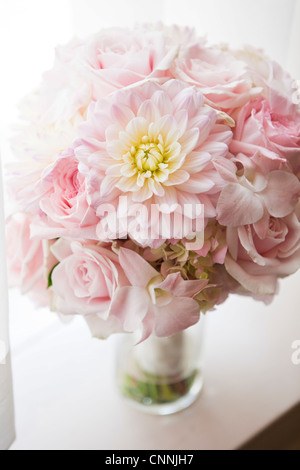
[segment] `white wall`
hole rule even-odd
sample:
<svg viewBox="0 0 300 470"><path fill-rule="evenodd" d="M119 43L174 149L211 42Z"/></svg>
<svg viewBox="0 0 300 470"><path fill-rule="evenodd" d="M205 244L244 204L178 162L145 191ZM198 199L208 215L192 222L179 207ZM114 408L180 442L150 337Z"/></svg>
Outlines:
<svg viewBox="0 0 300 470"><path fill-rule="evenodd" d="M133 26L137 22L154 22L163 21L168 24L176 23L182 25L195 26L200 35L206 35L211 42L222 41L237 46L247 43L264 48L270 55L294 72L296 78L300 78L300 55L298 51L300 44L300 0L132 0L2 0L0 8L0 51L1 63L0 86L0 126L2 138L2 152L4 161L9 158L9 148L7 138L11 124L17 120L17 104L23 96L37 86L43 71L51 67L54 55L54 47L58 44L66 42L75 34L84 36L103 27L114 26Z"/></svg>
<svg viewBox="0 0 300 470"><path fill-rule="evenodd" d="M291 27L297 0L150 0L129 0L125 1L115 0L74 0L72 3L73 7L75 28L78 33L84 35L103 27L115 25L122 26L132 26L136 22L150 22L163 21L168 24L175 24L194 26L201 35L206 35L210 41L228 42L235 46L239 46L247 43L264 49L274 58L286 66L290 37Z"/></svg>

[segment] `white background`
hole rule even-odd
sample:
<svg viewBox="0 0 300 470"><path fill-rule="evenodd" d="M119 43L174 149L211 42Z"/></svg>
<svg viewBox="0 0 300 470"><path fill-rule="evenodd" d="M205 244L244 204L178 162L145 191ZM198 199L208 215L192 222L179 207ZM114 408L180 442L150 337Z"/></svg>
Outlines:
<svg viewBox="0 0 300 470"><path fill-rule="evenodd" d="M264 48L268 54L288 69L296 79L300 77L300 0L126 0L41 0L0 0L0 48L1 54L0 101L1 148L5 161L11 158L8 142L10 125L17 119L17 104L21 97L38 85L42 72L52 66L55 44L67 42L74 34L85 35L107 26L132 26L137 22L161 21L196 27L198 34L207 36L210 42L221 41L237 46L247 43ZM110 441L112 448L124 442L124 448L143 446L143 439L148 439L147 444L179 448L177 432L182 433L180 421L165 425L169 435L159 432L155 438L157 422L148 420L149 433L138 432L143 420L119 409L125 424L119 429L125 436L113 436L113 426L118 425L113 416L108 416L114 409L113 394L105 415L107 424L111 418L110 426L105 429L97 422L101 420L101 407L112 389L102 390L99 381L103 365L99 355L99 371L94 353L112 354L112 342L97 347L88 337L85 327L79 320L64 328L50 312L35 312L30 303L13 293L11 297L11 332L13 349L18 438L14 448L56 447L101 447ZM249 299L232 299L217 312L211 314L210 345L208 349L209 379L222 388L208 388L208 394L197 410L207 429L206 436L190 414L183 423L191 428L191 434L187 431L182 438L185 445L196 445L199 438L204 447L234 447L300 399L300 369L290 365L291 341L300 338L298 274L283 282L282 293L272 306L264 307ZM93 375L100 400L96 400L90 389L76 383L76 374L84 376L87 384L93 387ZM71 392L71 386L82 387L76 390L77 416L71 415L76 403L63 395ZM137 427L131 440L124 427L132 419ZM228 399L232 384L240 393L239 398ZM99 406L96 411L89 408L88 401L93 396L93 406ZM256 362L257 370L251 369L251 353ZM90 433L83 430L89 424L88 418L93 425ZM246 362L239 353L244 347L246 356ZM284 381L293 388L287 391L283 386ZM237 411L243 418L243 424L236 418ZM221 356L227 372L220 367ZM231 432L227 430L232 415ZM68 382L62 377L69 372ZM238 380L238 373L242 378L244 386ZM221 349L212 354L219 344ZM110 357L106 364L112 367ZM249 374L244 372L250 366ZM108 378L111 373L105 369ZM97 440L93 433L99 433ZM203 403L208 405L203 411Z"/></svg>

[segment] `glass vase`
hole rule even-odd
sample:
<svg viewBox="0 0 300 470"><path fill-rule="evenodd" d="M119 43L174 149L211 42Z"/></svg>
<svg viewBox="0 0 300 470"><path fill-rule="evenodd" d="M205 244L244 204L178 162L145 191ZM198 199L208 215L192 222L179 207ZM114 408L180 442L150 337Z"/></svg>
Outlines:
<svg viewBox="0 0 300 470"><path fill-rule="evenodd" d="M173 336L166 338L151 337L137 346L138 338L132 335L122 337L118 348L117 365L117 383L120 391L124 398L136 407L151 414L164 415L173 414L190 406L197 398L203 386L202 361L203 331L203 317L198 324Z"/></svg>

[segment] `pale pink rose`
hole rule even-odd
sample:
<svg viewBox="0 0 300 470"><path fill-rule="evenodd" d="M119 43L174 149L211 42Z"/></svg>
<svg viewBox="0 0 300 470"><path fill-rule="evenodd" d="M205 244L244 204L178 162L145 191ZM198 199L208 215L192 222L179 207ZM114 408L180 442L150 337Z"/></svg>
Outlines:
<svg viewBox="0 0 300 470"><path fill-rule="evenodd" d="M240 227L231 227L227 229L227 237L229 253L225 261L225 266L229 274L241 284L244 288L252 293L260 295L267 295L274 294L276 291L278 277L285 277L297 271L300 267L300 222L294 212L283 218L272 217L265 213L262 219L253 225L248 225Z"/></svg>
<svg viewBox="0 0 300 470"><path fill-rule="evenodd" d="M110 250L96 244L83 244L79 242L69 242L60 238L51 248L52 252L58 260L59 264L54 270L52 276L52 289L55 295L54 300L54 308L60 313L67 315L73 315L77 314L85 316L94 315L104 322L109 320L111 313L111 307L112 301L117 291L126 281L126 279L119 263L117 255Z"/></svg>
<svg viewBox="0 0 300 470"><path fill-rule="evenodd" d="M17 202L20 210L27 212L33 212L37 211L35 188L45 168L53 163L58 157L62 150L71 147L76 136L75 127L69 123L62 123L57 127L52 125L48 126L42 125L39 121L20 128L18 134L14 137L12 142L13 150L17 158L17 162L7 164L9 175L8 187L11 199Z"/></svg>
<svg viewBox="0 0 300 470"><path fill-rule="evenodd" d="M216 169L224 181L224 186L220 194L217 205L217 220L222 225L232 227L256 223L261 219L266 210L270 216L282 218L290 214L294 210L300 196L300 183L297 177L288 171L278 170L269 171L268 167L264 164L266 160L261 161L259 157L255 156L250 158L240 153L237 158L227 159L220 159L214 162Z"/></svg>
<svg viewBox="0 0 300 470"><path fill-rule="evenodd" d="M226 156L232 133L228 126L219 122L216 111L212 108L204 105L201 93L177 80L171 80L162 85L151 82L112 94L109 98L98 102L90 108L88 121L79 127L79 139L75 145L75 153L79 161L89 168L92 176L88 179L90 188L94 188L98 206L109 202L118 206L119 196L126 196L129 209L139 202L149 209L152 204L165 205L160 212L173 213L178 206L204 204L207 217L215 217L214 196L219 190L220 179L211 161ZM162 236L156 224L150 228L151 221L145 220L144 229L152 228L156 239ZM102 225L97 233L102 234ZM129 232L131 237L135 237L134 233Z"/></svg>
<svg viewBox="0 0 300 470"><path fill-rule="evenodd" d="M42 113L42 118L48 122L56 122L62 120L72 120L79 115L84 117L91 101L98 100L116 90L144 80L150 77L165 79L171 76L168 70L171 63L177 52L179 46L161 31L139 30L134 31L123 28L108 28L83 40L74 40L64 46L57 48L54 67L44 75L43 85L41 89L40 102Z"/></svg>
<svg viewBox="0 0 300 470"><path fill-rule="evenodd" d="M22 294L29 294L38 306L44 306L49 305L50 298L47 289L48 274L57 261L51 256L46 255L48 251L47 242L36 240L32 240L30 236L30 227L32 219L31 216L24 213L18 213L8 218L6 226L8 283L10 287L17 287L21 290Z"/></svg>
<svg viewBox="0 0 300 470"><path fill-rule="evenodd" d="M79 172L77 160L72 149L62 153L58 159L51 165L44 170L40 181L35 189L36 199L43 214L34 220L32 226L32 233L35 238L48 238L52 239L60 237L79 238L85 238L89 239L96 238L95 234L96 226L99 220L96 215L94 210L89 206L84 176Z"/></svg>
<svg viewBox="0 0 300 470"><path fill-rule="evenodd" d="M205 44L195 43L181 49L178 57L172 64L171 71L175 77L199 88L203 94L207 102L218 109L227 110L238 108L242 106L254 97L261 93L262 87L254 87L252 82L247 73L246 64L233 56L229 51L217 46L209 46Z"/></svg>
<svg viewBox="0 0 300 470"><path fill-rule="evenodd" d="M9 218L7 222L6 228L8 264L8 275L9 285L13 287L17 287L21 288L23 294L29 292L40 279L43 275L43 249L41 241L33 240L30 239L30 229L31 217L25 214L18 213Z"/></svg>
<svg viewBox="0 0 300 470"><path fill-rule="evenodd" d="M241 152L247 155L251 156L258 152L265 157L283 162L289 161L295 173L299 172L300 168L300 117L278 114L272 109L268 101L263 98L259 98L245 105L240 112L237 118L233 139L230 145L230 151L235 154Z"/></svg>
<svg viewBox="0 0 300 470"><path fill-rule="evenodd" d="M300 113L300 107L292 100L295 90L295 80L290 76L288 72L281 67L278 63L270 59L262 50L247 45L244 49L233 52L237 59L245 62L248 75L255 87L262 87L263 91L262 94L269 102L273 112L278 114L292 116Z"/></svg>
<svg viewBox="0 0 300 470"><path fill-rule="evenodd" d="M207 286L207 280L184 281L179 273L171 274L165 279L145 260L135 252L121 247L119 255L120 263L131 285L120 288L117 292L112 304L111 313L120 319L125 331L131 332L136 331L141 331L143 341L152 334L159 337L166 337L177 333L189 327L198 322L200 314L200 309L198 304L193 298Z"/></svg>

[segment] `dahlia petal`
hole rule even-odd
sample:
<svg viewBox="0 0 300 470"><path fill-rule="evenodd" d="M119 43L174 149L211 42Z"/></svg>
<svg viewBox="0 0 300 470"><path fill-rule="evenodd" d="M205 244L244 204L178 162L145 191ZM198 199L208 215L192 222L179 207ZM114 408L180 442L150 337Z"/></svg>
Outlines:
<svg viewBox="0 0 300 470"><path fill-rule="evenodd" d="M147 135L148 128L148 124L145 118L141 117L135 117L135 118L131 120L128 124L126 128L126 133L128 133L130 138L137 144L140 142L143 136Z"/></svg>
<svg viewBox="0 0 300 470"><path fill-rule="evenodd" d="M132 200L135 202L141 203L149 199L153 196L153 192L152 187L150 182L146 179L142 188L140 188L136 191L134 192L132 196Z"/></svg>
<svg viewBox="0 0 300 470"><path fill-rule="evenodd" d="M197 194L203 193L208 191L214 187L214 183L211 179L200 173L190 177L190 178L187 182L180 185L179 189L186 192Z"/></svg>
<svg viewBox="0 0 300 470"><path fill-rule="evenodd" d="M172 211L176 209L178 202L177 196L177 192L172 186L170 187L164 187L165 192L164 196L160 197L161 198L156 197L156 203L163 205L171 209L170 210L169 212L174 212Z"/></svg>
<svg viewBox="0 0 300 470"><path fill-rule="evenodd" d="M197 144L199 136L199 129L197 128L193 128L187 131L186 131L184 135L180 138L180 143L182 150L183 153L188 154L192 152L195 148Z"/></svg>
<svg viewBox="0 0 300 470"><path fill-rule="evenodd" d="M106 148L108 153L111 157L113 159L118 161L122 161L123 154L126 153L126 147L123 146L119 139L117 140L109 141L107 144Z"/></svg>
<svg viewBox="0 0 300 470"><path fill-rule="evenodd" d="M113 104L111 108L111 116L114 121L117 121L120 126L125 127L127 126L128 122L135 118L133 111L129 108L130 107Z"/></svg>
<svg viewBox="0 0 300 470"><path fill-rule="evenodd" d="M121 169L122 169L124 165L120 164L115 164L107 168L106 172L106 176L107 175L115 177L120 177L121 175Z"/></svg>
<svg viewBox="0 0 300 470"><path fill-rule="evenodd" d="M151 187L153 192L156 196L163 197L165 193L165 191L163 185L156 181L152 179L151 182Z"/></svg>
<svg viewBox="0 0 300 470"><path fill-rule="evenodd" d="M105 171L110 165L115 164L115 159L114 159L105 153L101 151L93 153L89 156L88 163L88 164L94 168L99 170L101 171Z"/></svg>
<svg viewBox="0 0 300 470"><path fill-rule="evenodd" d="M195 127L199 127L199 136L197 144L198 146L202 146L204 142L208 139L209 136L215 121L215 118L212 122L212 120L209 116L205 115L201 115L199 116L194 117L196 118L190 120L189 124L191 128Z"/></svg>
<svg viewBox="0 0 300 470"><path fill-rule="evenodd" d="M201 150L207 152L211 154L213 158L217 158L224 157L228 154L228 147L225 143L221 142L217 142L213 141L214 142L208 142L204 144L201 148Z"/></svg>
<svg viewBox="0 0 300 470"><path fill-rule="evenodd" d="M232 140L233 133L232 132L228 127L227 125L221 124L215 124L215 125L210 136L208 137L207 141L209 142L213 140L214 141L222 142L226 144L227 145L229 145Z"/></svg>
<svg viewBox="0 0 300 470"><path fill-rule="evenodd" d="M180 187L180 190L177 191L178 198L178 202L180 206L188 205L195 206L200 203L199 197L195 194L182 191Z"/></svg>
<svg viewBox="0 0 300 470"><path fill-rule="evenodd" d="M174 116L170 115L165 115L155 122L150 124L148 132L149 138L154 141L157 140L160 134L164 137L165 143L166 145L170 145L177 142L176 141L179 135L180 131L177 126L176 120L175 120Z"/></svg>
<svg viewBox="0 0 300 470"><path fill-rule="evenodd" d="M105 197L112 193L112 192L119 181L119 178L118 178L111 176L105 176L101 184L100 191L100 193L101 197Z"/></svg>
<svg viewBox="0 0 300 470"><path fill-rule="evenodd" d="M159 111L157 107L152 101L153 100L147 100L143 102L138 111L138 117L140 117L144 118L149 122L156 122L160 117Z"/></svg>
<svg viewBox="0 0 300 470"><path fill-rule="evenodd" d="M188 120L188 114L186 110L185 109L181 109L174 114L174 116L176 120L178 129L180 129L179 139L183 134L184 134L187 128Z"/></svg>
<svg viewBox="0 0 300 470"><path fill-rule="evenodd" d="M131 177L131 178L122 176L124 177L117 179L115 178L114 184L115 184L117 188L124 192L131 191L139 191L139 186L137 185L137 181L135 176Z"/></svg>
<svg viewBox="0 0 300 470"><path fill-rule="evenodd" d="M167 115L171 115L173 111L173 106L171 101L170 98L167 93L161 90L159 90L154 93L151 99L153 102L157 107L159 111L161 116Z"/></svg>
<svg viewBox="0 0 300 470"><path fill-rule="evenodd" d="M193 88L188 87L181 90L174 98L172 102L175 110L184 109L188 110L189 118L194 117L198 112L201 108L203 104L203 99L201 95L196 95Z"/></svg>
<svg viewBox="0 0 300 470"><path fill-rule="evenodd" d="M211 155L207 152L198 151L194 151L188 155L187 156L184 163L183 168L185 170L192 174L197 173L204 169L207 165L208 162L211 161Z"/></svg>
<svg viewBox="0 0 300 470"><path fill-rule="evenodd" d="M209 196L208 196L204 194L200 194L198 197L201 204L203 205L204 209L204 214L205 218L215 218L216 216L216 209Z"/></svg>
<svg viewBox="0 0 300 470"><path fill-rule="evenodd" d="M176 186L184 183L189 180L190 176L189 173L183 170L178 170L173 173L169 175L167 181L164 182L164 186Z"/></svg>

